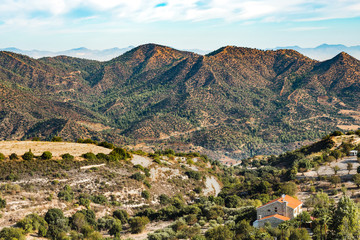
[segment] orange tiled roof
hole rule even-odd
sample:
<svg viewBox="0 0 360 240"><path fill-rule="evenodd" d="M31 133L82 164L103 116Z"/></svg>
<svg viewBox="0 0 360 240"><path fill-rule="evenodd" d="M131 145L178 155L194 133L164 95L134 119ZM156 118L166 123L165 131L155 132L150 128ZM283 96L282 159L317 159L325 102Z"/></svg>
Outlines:
<svg viewBox="0 0 360 240"><path fill-rule="evenodd" d="M277 214L275 214L273 215L267 216L260 219L258 220L262 220L274 217L280 219L284 221L290 220L290 218Z"/></svg>
<svg viewBox="0 0 360 240"><path fill-rule="evenodd" d="M285 198L281 197L277 199L275 199L259 207L259 208L265 206L269 204L277 201L281 203L283 203L285 200L287 203L287 204L289 207L294 209L295 208L302 204L303 203L299 200L292 197L288 195L285 195Z"/></svg>

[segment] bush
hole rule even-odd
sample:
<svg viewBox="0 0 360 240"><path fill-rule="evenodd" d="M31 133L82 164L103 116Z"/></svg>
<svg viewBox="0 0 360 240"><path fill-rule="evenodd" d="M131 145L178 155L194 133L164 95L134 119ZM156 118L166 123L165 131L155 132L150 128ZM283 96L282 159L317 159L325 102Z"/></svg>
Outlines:
<svg viewBox="0 0 360 240"><path fill-rule="evenodd" d="M101 142L97 145L100 146L107 148L112 149L116 148L115 147L114 145L105 141L103 142Z"/></svg>
<svg viewBox="0 0 360 240"><path fill-rule="evenodd" d="M23 231L21 229L17 228L3 228L0 232L0 239L9 240L25 240L25 236L23 235Z"/></svg>
<svg viewBox="0 0 360 240"><path fill-rule="evenodd" d="M121 221L122 224L124 224L128 223L129 216L126 210L115 210L113 213L113 217Z"/></svg>
<svg viewBox="0 0 360 240"><path fill-rule="evenodd" d="M159 197L160 204L162 205L166 205L170 203L170 198L165 194L161 194Z"/></svg>
<svg viewBox="0 0 360 240"><path fill-rule="evenodd" d="M61 190L58 194L58 198L61 200L67 201L69 202L73 200L74 196L74 194L70 186L69 185L65 185L65 186L62 191Z"/></svg>
<svg viewBox="0 0 360 240"><path fill-rule="evenodd" d="M90 152L83 154L82 157L88 160L96 160L97 158L95 154L91 152Z"/></svg>
<svg viewBox="0 0 360 240"><path fill-rule="evenodd" d="M217 226L206 231L205 236L207 240L224 240L233 239L234 233L226 226L219 225L221 226Z"/></svg>
<svg viewBox="0 0 360 240"><path fill-rule="evenodd" d="M134 217L129 220L129 224L131 229L131 233L135 234L140 233L145 229L146 224L150 223L148 218L143 216L144 217Z"/></svg>
<svg viewBox="0 0 360 240"><path fill-rule="evenodd" d="M345 135L340 131L334 131L334 132L329 135L331 136L338 136Z"/></svg>
<svg viewBox="0 0 360 240"><path fill-rule="evenodd" d="M51 140L53 142L62 142L63 141L62 137L58 136L54 136Z"/></svg>
<svg viewBox="0 0 360 240"><path fill-rule="evenodd" d="M185 174L190 178L192 178L196 180L201 180L202 176L202 174L196 171L190 170L188 171L186 171Z"/></svg>
<svg viewBox="0 0 360 240"><path fill-rule="evenodd" d="M5 159L5 155L2 153L0 153L0 161L4 160Z"/></svg>
<svg viewBox="0 0 360 240"><path fill-rule="evenodd" d="M142 197L147 200L150 198L150 192L146 190L144 190L141 194Z"/></svg>
<svg viewBox="0 0 360 240"><path fill-rule="evenodd" d="M6 207L6 200L1 198L0 196L0 209L2 209Z"/></svg>
<svg viewBox="0 0 360 240"><path fill-rule="evenodd" d="M34 156L34 155L31 151L31 149L29 149L29 151L24 153L24 155L22 155L22 157L23 159L28 161L33 160Z"/></svg>
<svg viewBox="0 0 360 240"><path fill-rule="evenodd" d="M15 153L13 153L9 156L10 160L15 160L19 159L18 155Z"/></svg>
<svg viewBox="0 0 360 240"><path fill-rule="evenodd" d="M42 153L44 154L41 155L41 159L46 160L50 160L52 157L52 153L50 151L46 151Z"/></svg>
<svg viewBox="0 0 360 240"><path fill-rule="evenodd" d="M99 194L101 195L92 196L91 198L92 202L96 203L97 204L106 204L107 202L107 198L103 195Z"/></svg>
<svg viewBox="0 0 360 240"><path fill-rule="evenodd" d="M28 215L23 219L16 224L16 227L22 228L25 232L25 233L29 233L38 231L39 235L40 233L40 229L41 227L46 228L48 227L48 225L44 218L36 214L31 214L29 215ZM41 236L45 236L46 234L45 235L41 235Z"/></svg>
<svg viewBox="0 0 360 240"><path fill-rule="evenodd" d="M74 160L74 156L68 153L64 153L66 154L61 155L62 159L65 160L70 160L70 161Z"/></svg>
<svg viewBox="0 0 360 240"><path fill-rule="evenodd" d="M138 181L143 181L145 179L145 175L144 175L139 172L133 174L129 177Z"/></svg>

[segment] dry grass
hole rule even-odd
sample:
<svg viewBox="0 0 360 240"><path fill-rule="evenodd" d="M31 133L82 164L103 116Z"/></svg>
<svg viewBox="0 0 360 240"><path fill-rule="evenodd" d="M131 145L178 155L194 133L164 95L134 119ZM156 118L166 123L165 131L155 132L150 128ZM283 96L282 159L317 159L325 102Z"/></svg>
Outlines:
<svg viewBox="0 0 360 240"><path fill-rule="evenodd" d="M65 142L53 142L31 141L0 141L0 150L5 156L9 156L10 154L15 153L19 155L23 154L31 149L32 152L36 155L41 155L45 151L49 151L56 157L60 156L65 153L68 153L74 156L80 156L85 153L90 152L95 154L102 153L109 154L111 151L111 149L106 148L94 145L94 144L73 143Z"/></svg>

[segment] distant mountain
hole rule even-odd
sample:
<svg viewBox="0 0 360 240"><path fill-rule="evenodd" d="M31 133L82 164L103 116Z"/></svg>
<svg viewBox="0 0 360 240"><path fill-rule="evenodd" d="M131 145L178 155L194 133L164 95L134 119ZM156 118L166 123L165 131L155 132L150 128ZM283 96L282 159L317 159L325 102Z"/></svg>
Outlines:
<svg viewBox="0 0 360 240"><path fill-rule="evenodd" d="M297 51L313 59L320 60L325 60L329 59L333 57L341 52L345 52L349 54L358 59L360 59L360 45L348 47L340 44L336 45L333 45L323 44L319 46L314 48L302 48L298 46L293 46L279 47L275 48L275 50L282 49L292 49Z"/></svg>
<svg viewBox="0 0 360 240"><path fill-rule="evenodd" d="M0 135L2 139L26 139L33 136L48 138L54 135L61 135L64 139L73 140L90 137L120 144L135 144L144 142L158 148L180 147L188 146L189 150L199 149L204 152L224 153L233 158L240 158L256 154L273 154L295 148L308 141L312 141L335 129L360 127L360 61L343 52L326 61L320 62L307 57L294 50L261 50L231 46L221 48L206 55L202 55L153 44L145 44L137 47L109 61L102 62L63 56L43 58L36 60L23 55L7 52L0 52Z"/></svg>
<svg viewBox="0 0 360 240"><path fill-rule="evenodd" d="M120 55L134 48L133 45L125 48L114 48L102 50L93 50L82 47L58 52L45 51L35 50L23 50L16 48L8 48L0 49L2 51L7 51L25 55L32 57L36 59L44 57L53 57L62 55L79 58L94 60L103 61L107 61Z"/></svg>

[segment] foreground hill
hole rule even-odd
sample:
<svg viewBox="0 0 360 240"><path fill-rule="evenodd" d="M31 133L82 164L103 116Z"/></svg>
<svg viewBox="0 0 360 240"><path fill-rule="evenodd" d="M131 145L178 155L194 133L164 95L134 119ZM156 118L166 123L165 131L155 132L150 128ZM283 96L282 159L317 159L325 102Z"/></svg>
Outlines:
<svg viewBox="0 0 360 240"><path fill-rule="evenodd" d="M320 137L323 133L339 128L349 128L356 129L360 127L360 101L358 97L360 89L360 62L346 53L342 53L327 61L319 62L306 57L293 50L266 51L228 46L204 56L153 44L146 44L138 47L108 62L100 62L62 56L35 60L25 56L7 52L0 52L0 76L3 89L1 122L3 139L24 139L35 136L49 138L54 135L60 135L69 140L90 137L122 144L135 144L143 142L160 148L165 144L188 149L198 145L200 150L207 153L228 152L229 157L238 158L256 154L279 153ZM6 99L9 95L14 96L11 102Z"/></svg>

